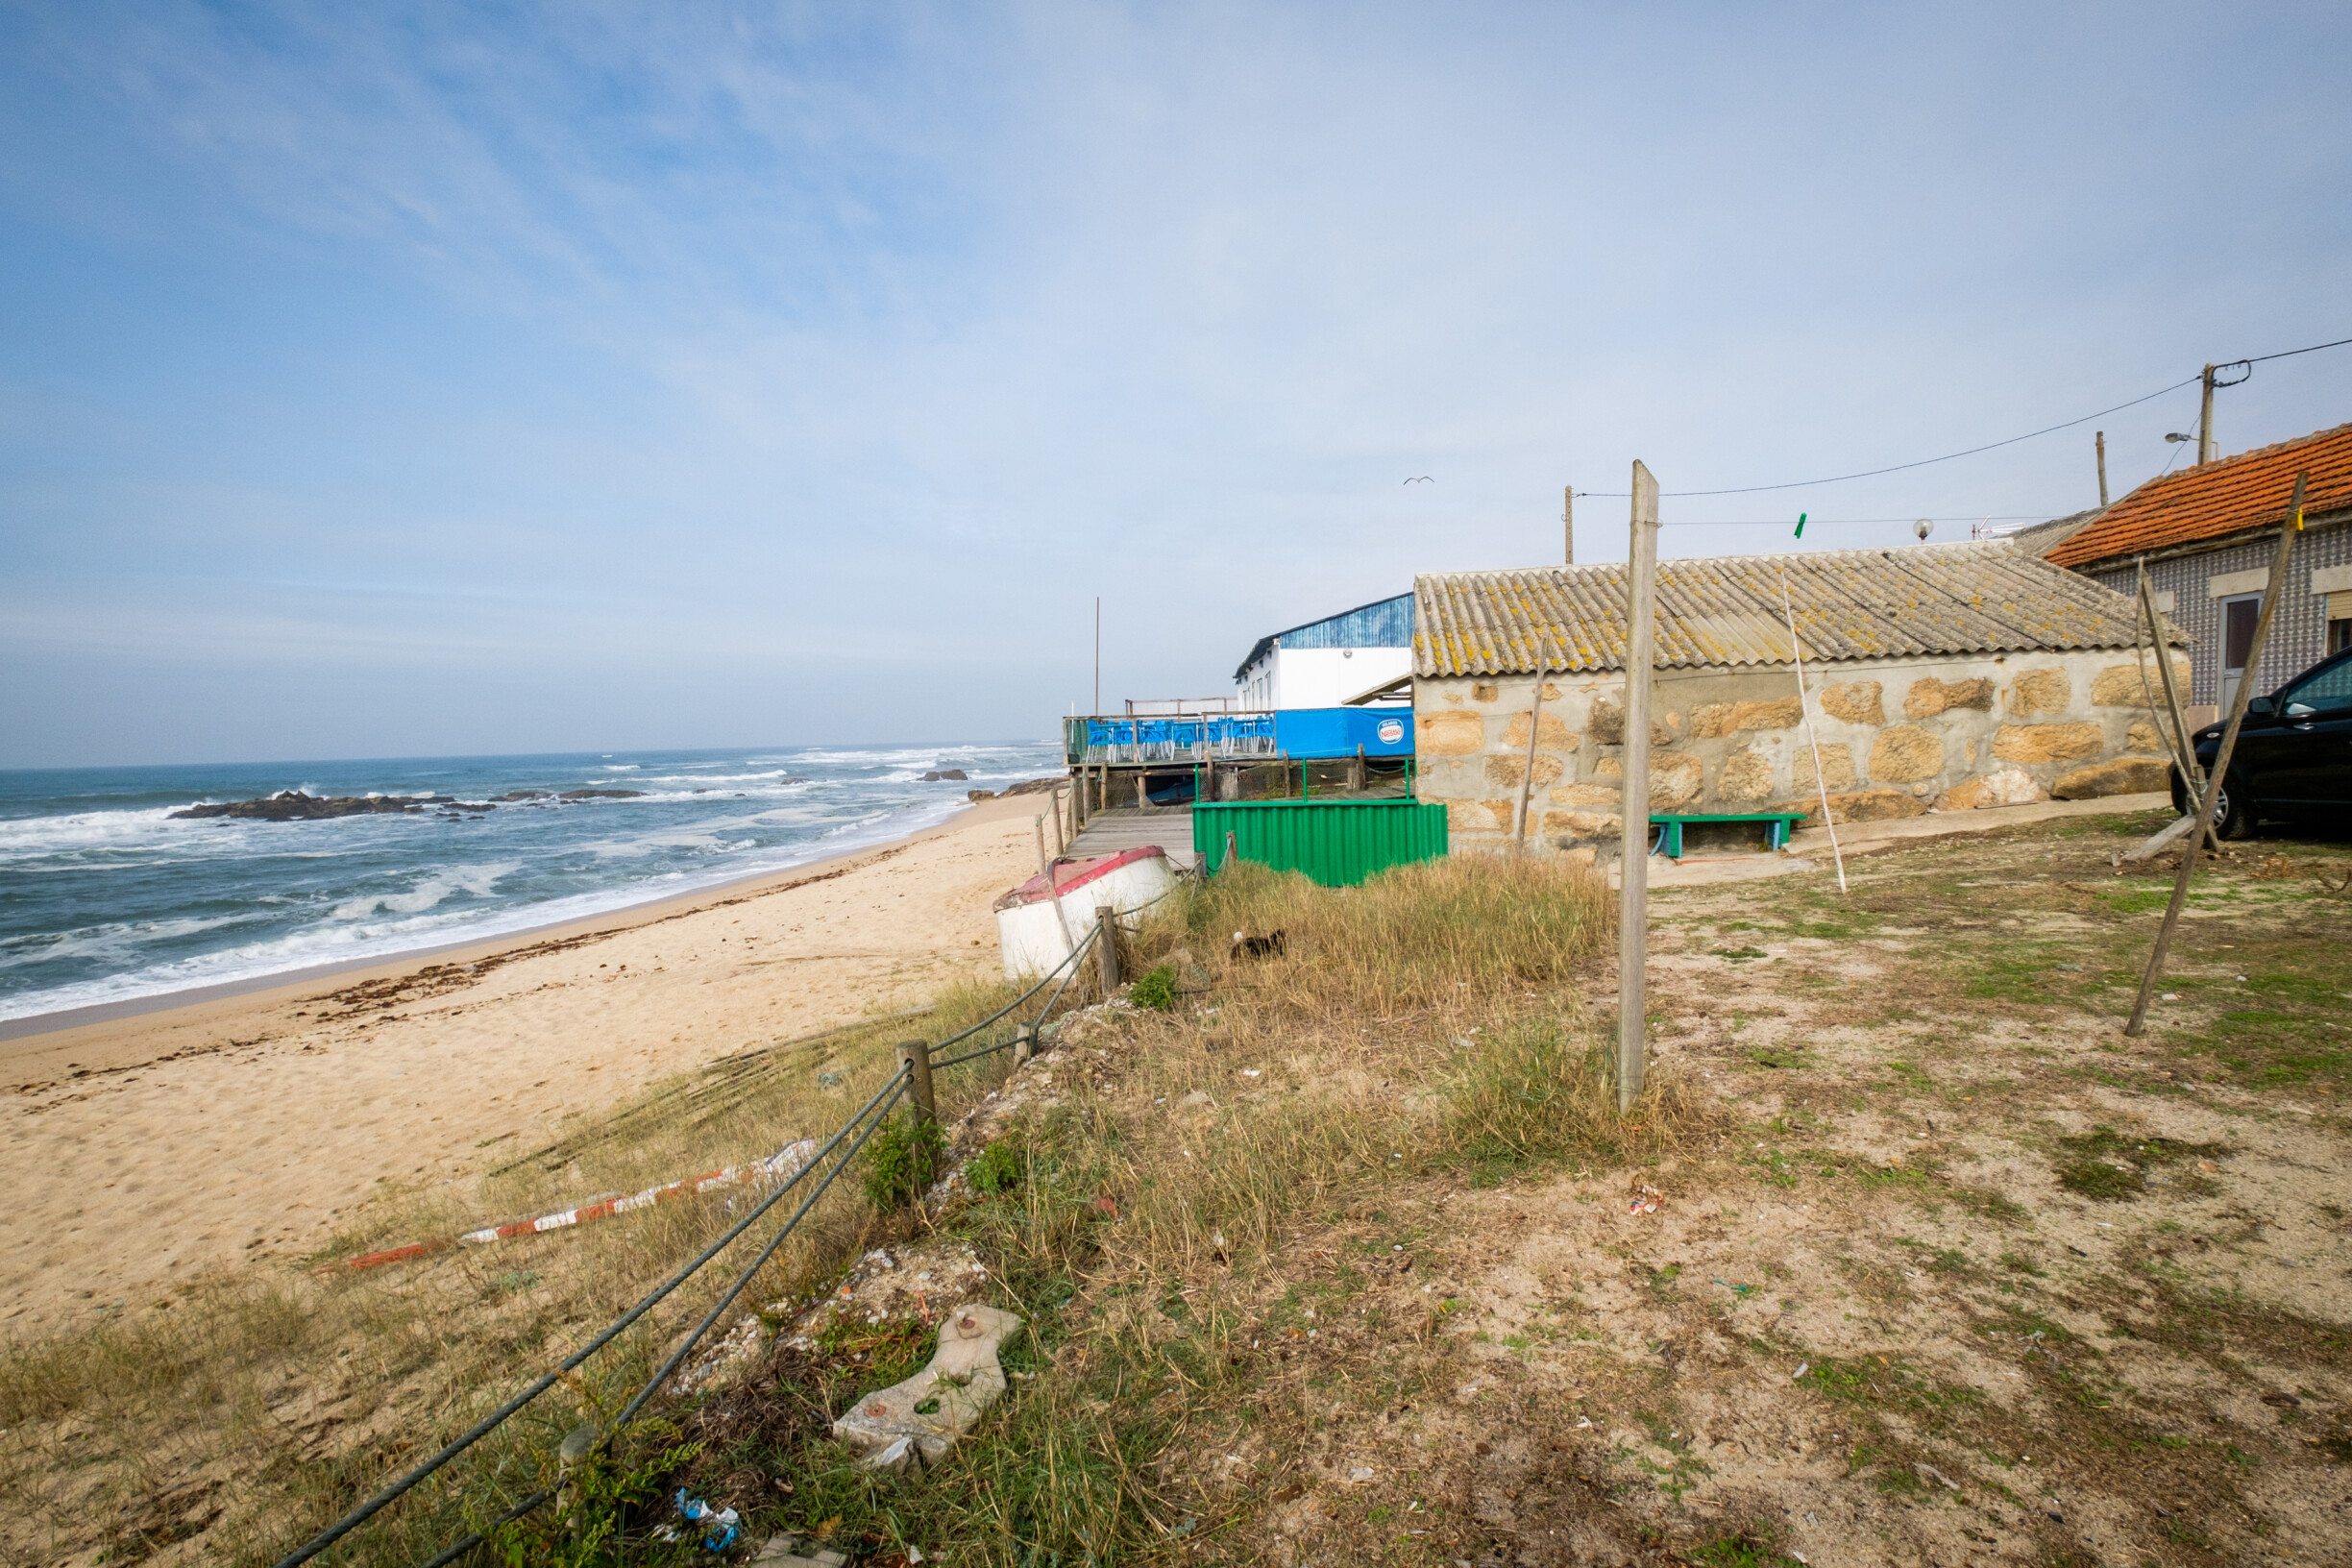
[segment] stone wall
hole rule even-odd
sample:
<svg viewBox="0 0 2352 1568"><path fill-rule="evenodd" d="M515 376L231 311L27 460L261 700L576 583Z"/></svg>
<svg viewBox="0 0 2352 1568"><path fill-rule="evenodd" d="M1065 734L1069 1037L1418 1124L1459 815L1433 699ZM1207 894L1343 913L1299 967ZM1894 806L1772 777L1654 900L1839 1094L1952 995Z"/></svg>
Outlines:
<svg viewBox="0 0 2352 1568"><path fill-rule="evenodd" d="M2168 788L2164 742L2143 698L2142 671L2129 650L1808 664L1805 680L1831 806L1839 821L1878 820L2051 798L2081 798ZM1819 788L1792 673L1784 667L1752 671L1660 671L1654 689L1650 790L1653 812L1820 811ZM1414 683L1419 794L1448 805L1452 842L1460 848L1507 845L1521 779L1527 770L1531 679L1522 676L1419 679ZM1617 837L1623 774L1623 679L1618 676L1547 676L1533 760L1529 845L1565 850ZM2162 703L2153 657L2144 674ZM2175 670L2187 679L2187 656L2175 650Z"/></svg>

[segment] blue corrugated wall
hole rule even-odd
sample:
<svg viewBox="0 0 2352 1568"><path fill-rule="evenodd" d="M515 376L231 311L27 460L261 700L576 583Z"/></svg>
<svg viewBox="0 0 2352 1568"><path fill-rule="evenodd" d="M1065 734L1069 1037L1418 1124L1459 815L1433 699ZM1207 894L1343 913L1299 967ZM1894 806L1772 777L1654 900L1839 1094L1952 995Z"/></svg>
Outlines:
<svg viewBox="0 0 2352 1568"><path fill-rule="evenodd" d="M1279 633L1284 649L1406 648L1412 647L1413 622L1413 596L1409 593Z"/></svg>

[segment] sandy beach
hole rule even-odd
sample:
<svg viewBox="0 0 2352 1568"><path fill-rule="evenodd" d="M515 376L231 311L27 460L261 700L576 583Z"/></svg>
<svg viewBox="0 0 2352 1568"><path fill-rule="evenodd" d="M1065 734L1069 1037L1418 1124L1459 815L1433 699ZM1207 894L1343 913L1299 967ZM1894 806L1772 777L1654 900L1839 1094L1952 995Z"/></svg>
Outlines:
<svg viewBox="0 0 2352 1568"><path fill-rule="evenodd" d="M992 971L999 961L992 900L1035 869L1035 796L986 801L912 839L760 880L490 943L0 1042L15 1110L0 1157L18 1240L0 1259L7 1338L37 1337L96 1311L143 1309L199 1271L306 1255L381 1190L463 1177L663 1078L726 1055L917 1001L959 974ZM482 967L452 976L426 999L366 1012L328 998L360 985L412 974L427 964Z"/></svg>

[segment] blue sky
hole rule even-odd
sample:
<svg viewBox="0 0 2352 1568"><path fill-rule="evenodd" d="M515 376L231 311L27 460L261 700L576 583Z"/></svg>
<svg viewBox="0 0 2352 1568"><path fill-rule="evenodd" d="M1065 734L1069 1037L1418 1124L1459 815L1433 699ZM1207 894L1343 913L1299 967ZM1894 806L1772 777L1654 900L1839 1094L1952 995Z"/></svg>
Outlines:
<svg viewBox="0 0 2352 1568"><path fill-rule="evenodd" d="M192 5L0 5L0 766L1038 736L1090 689L1093 595L1105 599L1104 697L1218 693L1257 635L1409 586L1413 573L1556 560L1561 484L1619 492L1636 455L1674 492L1801 479L1930 456L2108 407L2227 360L2352 335L2352 14L2340 7L2015 7ZM1980 456L1858 483L1665 502L1669 555L1776 548L1793 514L1892 522L1808 527L1805 548L1907 542L1907 519L2053 516L2096 499L2088 427ZM2352 420L2352 348L2268 363L2219 401L2224 452ZM2105 419L2117 492L2162 468L2196 412L2191 388ZM1580 502L1580 558L1623 556L1624 502Z"/></svg>

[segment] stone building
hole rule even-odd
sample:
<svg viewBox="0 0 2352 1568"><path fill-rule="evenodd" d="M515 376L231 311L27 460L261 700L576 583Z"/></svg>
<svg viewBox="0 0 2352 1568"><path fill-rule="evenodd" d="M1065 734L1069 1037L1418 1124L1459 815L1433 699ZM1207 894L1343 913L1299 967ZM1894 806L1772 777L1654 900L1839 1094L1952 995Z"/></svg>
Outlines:
<svg viewBox="0 0 2352 1568"><path fill-rule="evenodd" d="M2167 747L2145 694L2163 702L2153 655L2137 652L2132 603L2120 595L2002 542L1670 561L1659 564L1650 794L1653 812L1703 813L1783 809L1819 815L1823 782L1837 821L1885 819L1990 805L2161 790L2168 786ZM1530 717L1539 666L1543 674L1526 842L1562 851L1618 836L1623 746L1626 569L1616 564L1422 576L1415 580L1414 698L1419 793L1446 803L1457 846L1507 845L1529 763ZM1784 584L1802 644L1805 696L1801 703L1781 598ZM1803 725L1808 706L1819 748L1821 783Z"/></svg>
<svg viewBox="0 0 2352 1568"><path fill-rule="evenodd" d="M2138 567L2144 560L2160 608L2192 637L2192 723L2209 723L2225 712L2243 677L2258 610L2297 472L2310 472L2303 527L2290 556L2285 592L2254 675L2256 695L2266 694L2329 654L2352 646L2352 424L2148 480L2045 551L2047 558L2126 595L2135 591Z"/></svg>

